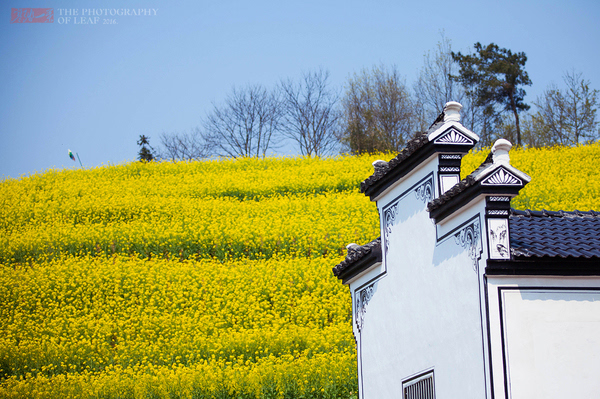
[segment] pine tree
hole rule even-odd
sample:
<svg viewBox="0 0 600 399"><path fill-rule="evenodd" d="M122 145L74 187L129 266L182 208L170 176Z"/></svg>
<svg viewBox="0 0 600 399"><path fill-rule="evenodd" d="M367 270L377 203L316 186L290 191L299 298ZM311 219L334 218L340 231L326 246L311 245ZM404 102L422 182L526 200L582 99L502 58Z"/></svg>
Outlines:
<svg viewBox="0 0 600 399"><path fill-rule="evenodd" d="M138 160L147 162L152 161L156 158L153 153L153 148L150 146L149 141L150 138L144 135L140 135L140 137L137 143L141 148L138 154Z"/></svg>
<svg viewBox="0 0 600 399"><path fill-rule="evenodd" d="M494 43L484 47L479 43L475 43L475 54L464 55L460 53L452 53L454 60L458 62L460 66L459 76L453 77L462 83L468 94L473 96L476 100L476 105L489 109L495 105L502 106L502 111L514 113L517 144L521 146L521 135L519 119L519 112L528 110L530 106L523 101L526 93L520 86L531 85L532 83L524 67L527 60L525 53L521 52L512 54L511 50L500 48Z"/></svg>

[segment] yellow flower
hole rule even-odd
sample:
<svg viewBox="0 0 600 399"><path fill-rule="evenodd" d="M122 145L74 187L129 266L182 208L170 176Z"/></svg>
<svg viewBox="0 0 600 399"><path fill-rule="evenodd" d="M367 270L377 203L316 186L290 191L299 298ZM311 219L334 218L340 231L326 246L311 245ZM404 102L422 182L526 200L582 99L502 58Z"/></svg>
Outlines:
<svg viewBox="0 0 600 399"><path fill-rule="evenodd" d="M298 158L219 160L204 162L133 163L82 170L50 171L21 179L0 181L0 316L0 376L0 397L15 398L170 396L264 396L347 397L357 391L355 342L352 334L350 294L330 271L343 258L347 242L365 243L379 236L379 219L375 205L357 190L360 182L371 174L373 160L393 158L391 153L368 156L324 159ZM600 209L600 177L597 167L600 156L600 144L570 148L511 150L511 164L532 176L532 180L513 201L513 206L537 209ZM463 158L463 173L470 173L488 154L480 151Z"/></svg>

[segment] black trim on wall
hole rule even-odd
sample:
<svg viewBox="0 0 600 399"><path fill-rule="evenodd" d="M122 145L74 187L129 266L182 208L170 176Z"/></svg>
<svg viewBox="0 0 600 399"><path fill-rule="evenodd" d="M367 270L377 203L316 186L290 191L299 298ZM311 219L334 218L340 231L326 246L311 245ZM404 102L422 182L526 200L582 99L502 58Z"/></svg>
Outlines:
<svg viewBox="0 0 600 399"><path fill-rule="evenodd" d="M356 313L355 303L357 296L361 290L370 285L375 286L382 278L386 276L386 272L384 271L360 286L354 289L354 293L351 294L352 308L352 324L353 332L355 327L357 314ZM362 330L360 330L356 327L358 334L358 338L354 334L357 345L357 372L359 369L360 372L358 376L360 376L358 397L363 399L364 391L364 387L362 362Z"/></svg>
<svg viewBox="0 0 600 399"><path fill-rule="evenodd" d="M480 328L481 336L481 351L483 370L484 397L488 398L488 375L486 370L489 370L489 392L491 392L491 398L494 399L493 386L493 375L491 367L491 351L489 322L489 315L487 291L487 280L485 274L481 274L479 265L482 257L484 243L483 238L484 230L482 230L482 225L481 214L478 212L442 236L438 236L438 225L436 225L436 246L441 244L441 243L454 237L456 239L458 234L472 225L474 233L477 228L476 242L474 242L476 259L471 258L474 263L474 269L477 279L477 286ZM486 367L486 351L488 354L489 367ZM486 336L487 338L487 351L486 348Z"/></svg>
<svg viewBox="0 0 600 399"><path fill-rule="evenodd" d="M498 309L500 321L500 330L502 350L502 357L504 380L505 399L509 399L508 382L506 346L504 326L502 295L502 291L523 291L527 290L532 291L600 291L600 287L585 287L577 286L579 287L559 286L512 286L508 287L504 286L497 287L498 293Z"/></svg>
<svg viewBox="0 0 600 399"><path fill-rule="evenodd" d="M500 333L502 353L503 376L505 395L505 399L509 399L508 396L508 378L506 356L506 347L504 329L504 318L502 310L502 287L498 287L498 300L500 328Z"/></svg>
<svg viewBox="0 0 600 399"><path fill-rule="evenodd" d="M472 223L478 218L481 224L480 214L476 212L476 214L460 224L445 234L440 237L438 237L438 227L436 224L436 244L446 240L447 239L451 236L455 235L457 232L461 230L466 226ZM480 238L483 233L481 231Z"/></svg>
<svg viewBox="0 0 600 399"><path fill-rule="evenodd" d="M491 337L490 316L489 297L487 276L484 273L483 277L484 285L485 314L487 334L488 365L490 380L490 385L491 399L495 399L494 380L493 371L492 350Z"/></svg>

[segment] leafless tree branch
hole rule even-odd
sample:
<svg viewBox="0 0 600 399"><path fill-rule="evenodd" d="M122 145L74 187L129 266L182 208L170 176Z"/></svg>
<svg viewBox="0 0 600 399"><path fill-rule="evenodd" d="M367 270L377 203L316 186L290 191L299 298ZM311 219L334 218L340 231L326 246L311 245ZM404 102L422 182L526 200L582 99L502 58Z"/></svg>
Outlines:
<svg viewBox="0 0 600 399"><path fill-rule="evenodd" d="M231 94L226 99L223 105L214 105L213 110L208 115L204 122L205 138L209 146L217 155L232 157L264 157L273 144L274 135L278 128L281 117L281 109L279 101L276 95L260 85L252 85L239 89L234 88Z"/></svg>
<svg viewBox="0 0 600 399"><path fill-rule="evenodd" d="M321 69L313 72L304 73L301 79L297 82L290 79L280 82L279 89L281 94L283 115L281 131L284 136L296 142L302 155L313 156L321 156L334 150L338 143L336 135L339 117L339 112L336 107L339 97L338 93L331 89L328 81L329 73Z"/></svg>

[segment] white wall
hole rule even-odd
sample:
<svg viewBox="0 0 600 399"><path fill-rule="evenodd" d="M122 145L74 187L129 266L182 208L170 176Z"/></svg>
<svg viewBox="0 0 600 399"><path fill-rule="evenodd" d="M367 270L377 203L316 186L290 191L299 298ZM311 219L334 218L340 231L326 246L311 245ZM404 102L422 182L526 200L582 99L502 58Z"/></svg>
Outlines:
<svg viewBox="0 0 600 399"><path fill-rule="evenodd" d="M600 278L554 277L528 278L524 277L489 278L488 283L492 348L492 358L496 396L516 399L527 398L594 398L600 396L600 379L598 375L600 368Z"/></svg>
<svg viewBox="0 0 600 399"><path fill-rule="evenodd" d="M485 346L480 301L481 276L470 255L470 248L463 245L454 237L470 225L461 225L464 221L479 222L479 234L476 249L481 257L483 220L476 207L470 214L461 215L452 221L445 237L440 236L426 209L427 199L417 192L431 178L436 195L437 176L428 171L437 170L437 162L434 158L429 166L415 171L404 179L402 185L392 189L378 201L381 216L383 263L379 277L374 280L361 279L351 284L356 312L356 299L369 281L374 283L365 312L361 332L354 325L359 351L359 382L363 399L399 398L402 394L402 381L420 372L430 369L434 369L436 398L482 398L486 396L484 365ZM394 209L393 224L385 213Z"/></svg>

